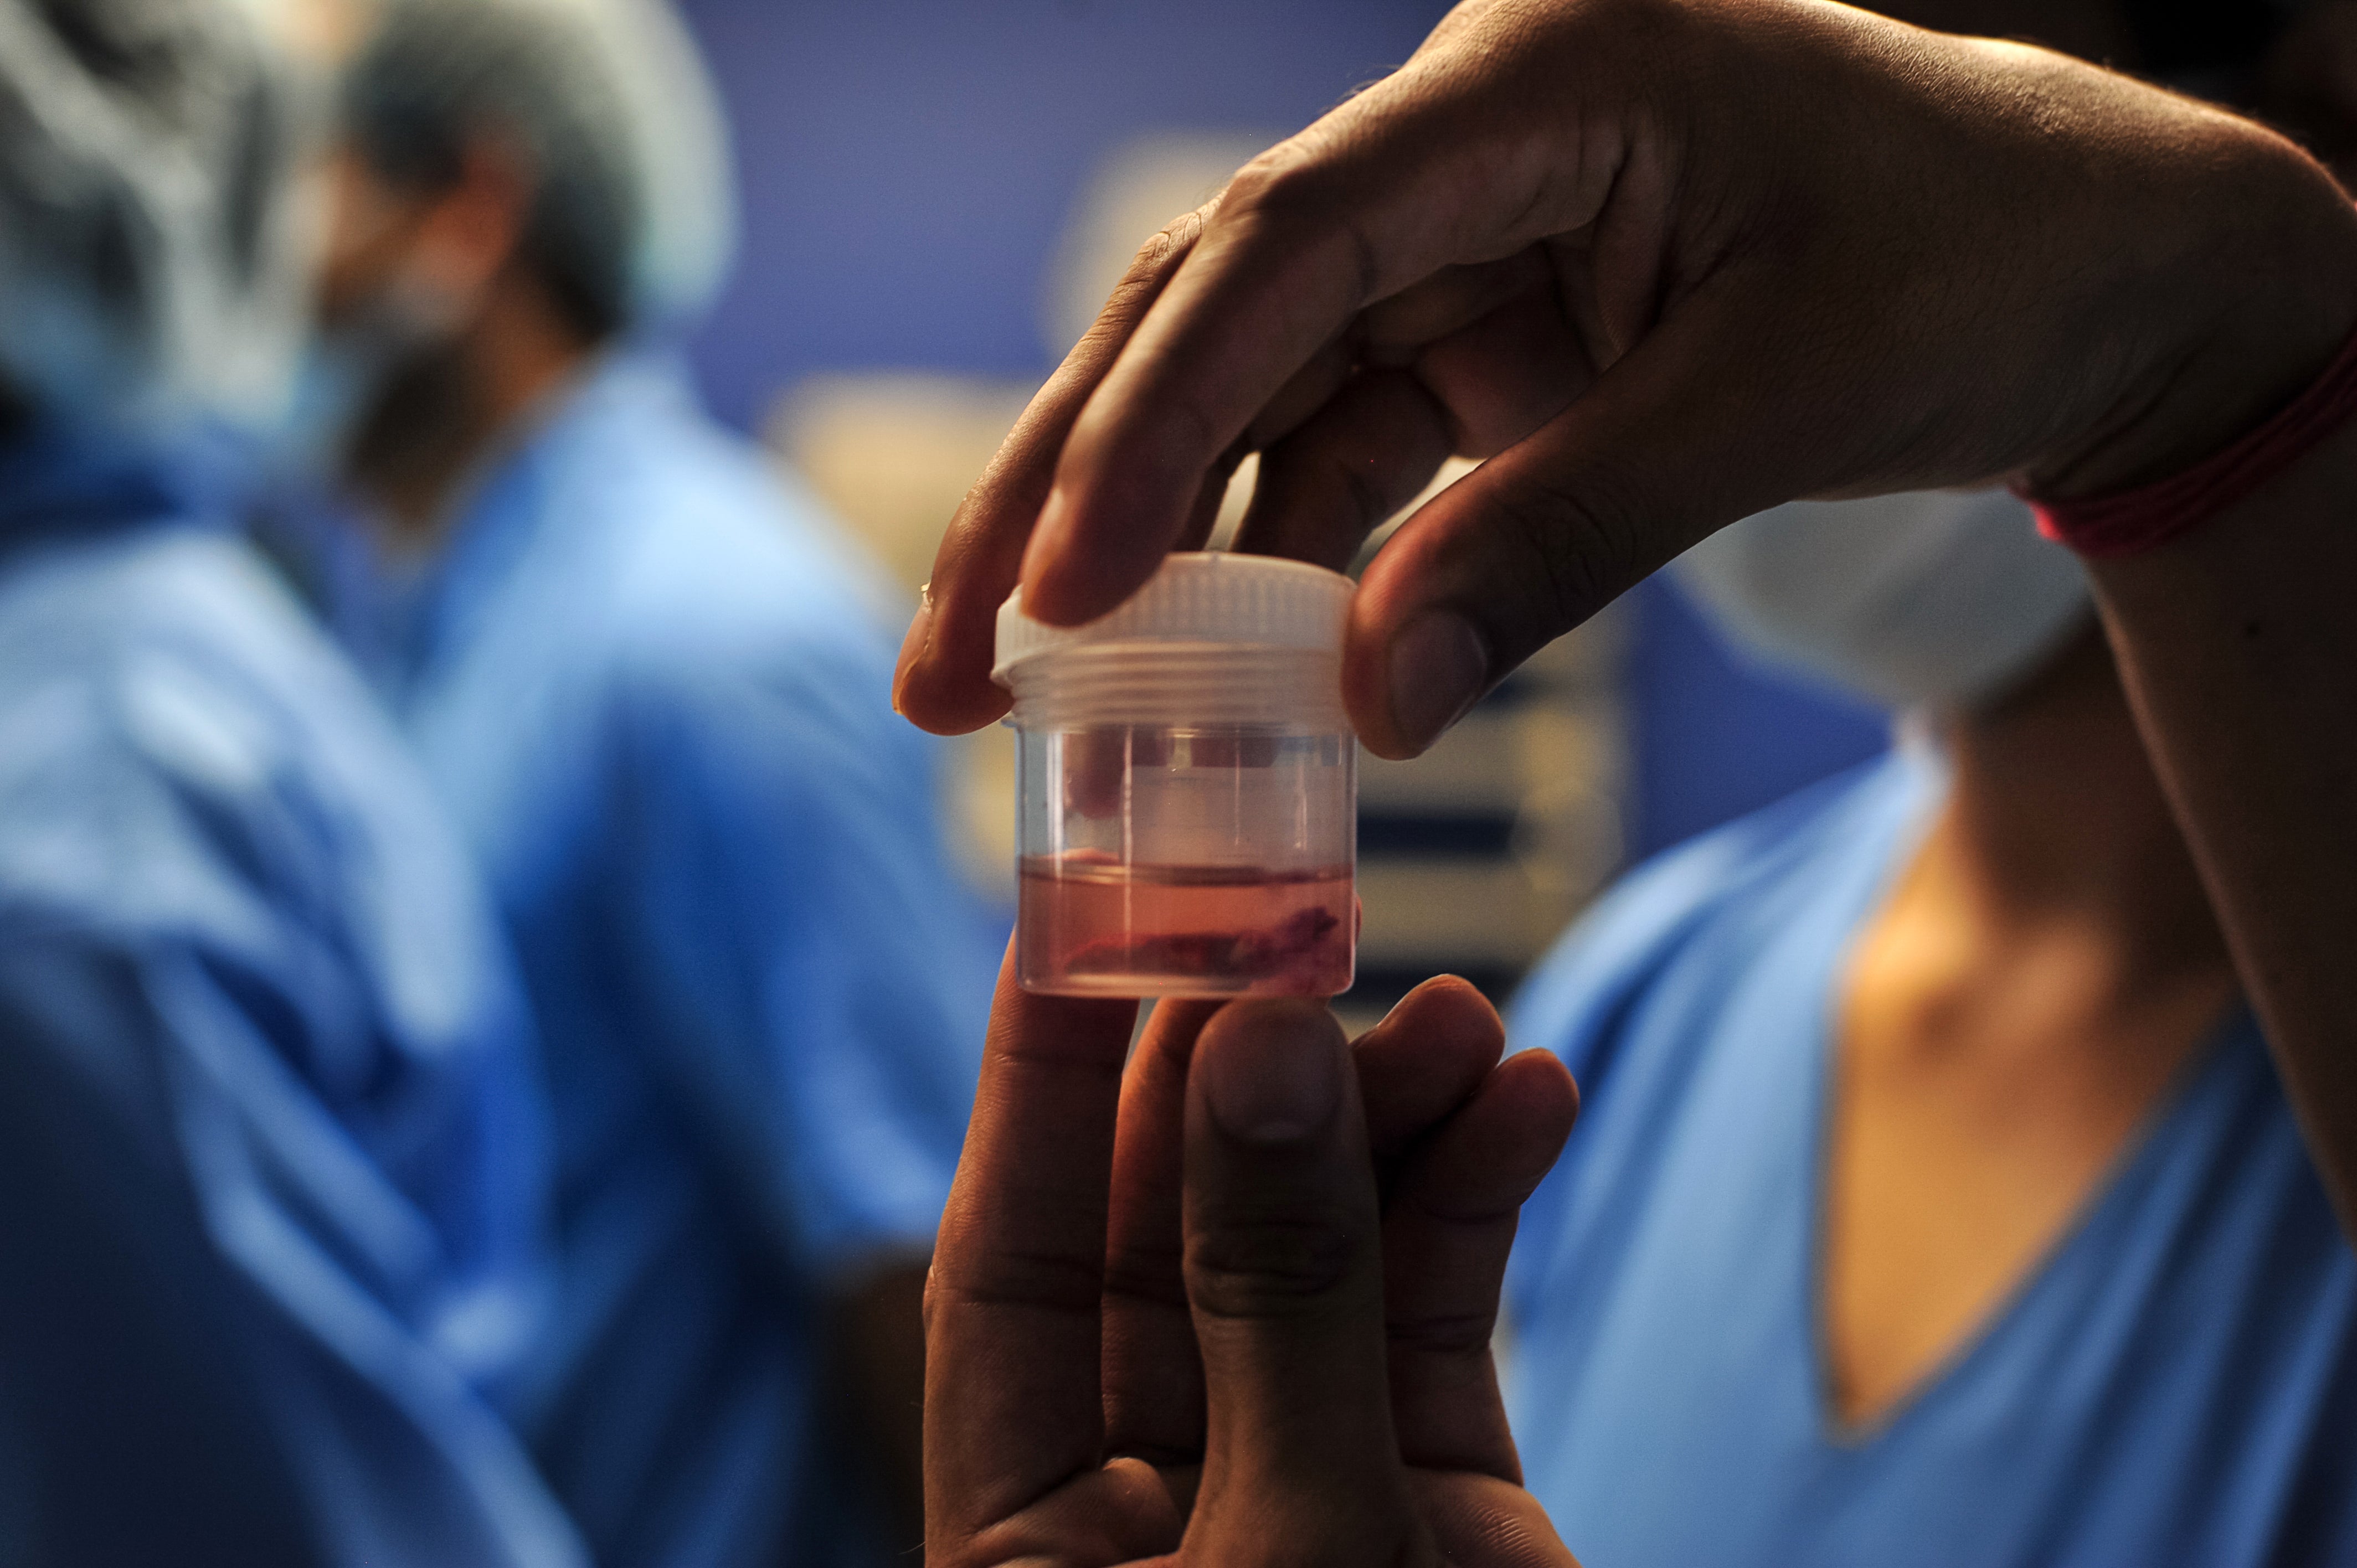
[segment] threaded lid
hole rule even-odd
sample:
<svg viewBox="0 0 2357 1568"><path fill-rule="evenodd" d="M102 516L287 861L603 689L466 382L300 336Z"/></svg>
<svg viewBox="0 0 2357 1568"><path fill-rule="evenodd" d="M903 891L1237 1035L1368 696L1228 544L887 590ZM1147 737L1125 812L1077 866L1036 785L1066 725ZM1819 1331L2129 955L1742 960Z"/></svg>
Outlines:
<svg viewBox="0 0 2357 1568"><path fill-rule="evenodd" d="M1347 576L1308 564L1265 556L1210 551L1172 553L1139 591L1108 614L1077 628L1049 627L1023 614L1019 586L998 611L993 681L1006 687L1015 665L1042 653L1118 643L1188 643L1301 650L1340 654L1352 584Z"/></svg>

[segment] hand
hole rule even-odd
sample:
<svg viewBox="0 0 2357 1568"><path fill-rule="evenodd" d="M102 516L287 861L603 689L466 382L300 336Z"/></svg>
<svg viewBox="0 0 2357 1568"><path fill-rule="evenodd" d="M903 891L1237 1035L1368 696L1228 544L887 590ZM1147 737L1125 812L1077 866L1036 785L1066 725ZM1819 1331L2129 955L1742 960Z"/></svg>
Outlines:
<svg viewBox="0 0 2357 1568"><path fill-rule="evenodd" d="M1487 460L1402 527L1363 575L1345 650L1344 691L1362 740L1386 757L1415 754L1512 666L1716 526L1791 498L1957 485L2024 473L2050 493L2093 493L2160 476L2225 444L2313 378L2357 318L2341 280L2357 256L2357 221L2327 175L2287 143L2235 117L2035 48L1933 35L1837 5L1772 0L1469 0L1401 70L1245 167L1215 202L1149 243L1092 329L1035 401L948 532L896 686L901 710L933 730L973 729L1006 707L987 679L995 610L1020 576L1033 614L1069 625L1119 603L1171 548L1200 544L1233 463L1262 450L1261 480L1239 546L1339 564L1453 452Z"/></svg>
<svg viewBox="0 0 2357 1568"><path fill-rule="evenodd" d="M966 1150L937 1245L927 1302L927 1563L942 1568L1017 1563L1071 1568L1146 1562L1238 1568L1381 1564L1558 1568L1573 1562L1521 1479L1488 1348L1517 1209L1557 1155L1577 1109L1569 1073L1544 1052L1499 1062L1503 1035L1488 1004L1460 981L1430 982L1348 1048L1328 1012L1308 1002L1165 1003L1124 1072L1133 1005L1027 995L1003 973Z"/></svg>

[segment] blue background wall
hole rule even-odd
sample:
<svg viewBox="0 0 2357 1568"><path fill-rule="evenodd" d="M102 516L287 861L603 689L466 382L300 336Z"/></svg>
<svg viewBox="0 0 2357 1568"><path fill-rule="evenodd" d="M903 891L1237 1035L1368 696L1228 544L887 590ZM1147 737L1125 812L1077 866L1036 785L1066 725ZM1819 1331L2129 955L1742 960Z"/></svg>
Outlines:
<svg viewBox="0 0 2357 1568"><path fill-rule="evenodd" d="M1425 0L1194 0L1178 5L1134 0L885 0L823 5L762 0L684 0L735 121L745 233L735 279L691 350L705 390L722 416L750 429L776 394L813 371L928 367L1011 379L1039 378L1050 368L1039 324L1041 283L1067 209L1096 157L1113 144L1155 130L1294 129L1405 59L1447 6ZM1670 590L1643 588L1630 673L1637 746L1632 851L1646 854L1880 748L1884 732L1878 716L1765 682L1733 668Z"/></svg>
<svg viewBox="0 0 2357 1568"><path fill-rule="evenodd" d="M1627 673L1635 735L1632 852L1640 856L1667 846L1886 748L1889 725L1882 713L1770 679L1733 661L1677 592L1657 578L1638 589L1639 616Z"/></svg>

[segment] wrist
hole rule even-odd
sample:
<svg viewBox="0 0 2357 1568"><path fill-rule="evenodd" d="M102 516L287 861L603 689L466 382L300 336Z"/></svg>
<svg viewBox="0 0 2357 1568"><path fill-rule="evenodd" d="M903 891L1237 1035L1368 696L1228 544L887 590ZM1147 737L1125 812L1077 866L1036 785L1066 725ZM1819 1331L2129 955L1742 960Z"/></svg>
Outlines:
<svg viewBox="0 0 2357 1568"><path fill-rule="evenodd" d="M2229 221L2216 225L2215 242L2190 252L2177 263L2178 288L2159 293L2147 307L2142 370L2107 419L2025 474L2023 489L2047 499L2066 500L2125 491L2171 478L2223 451L2298 398L2330 367L2357 329L2357 209L2320 169L2269 136L2256 161L2223 181Z"/></svg>

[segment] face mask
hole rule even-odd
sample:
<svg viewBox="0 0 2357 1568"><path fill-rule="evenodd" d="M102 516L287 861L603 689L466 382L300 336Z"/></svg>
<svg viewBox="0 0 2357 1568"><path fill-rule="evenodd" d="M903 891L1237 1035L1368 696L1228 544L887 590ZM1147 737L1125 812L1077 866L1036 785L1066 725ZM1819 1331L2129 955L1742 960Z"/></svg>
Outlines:
<svg viewBox="0 0 2357 1568"><path fill-rule="evenodd" d="M464 312L462 302L425 286L396 284L341 322L317 329L307 343L272 435L274 466L285 472L316 478L333 478L360 425L396 372L421 352L456 333Z"/></svg>
<svg viewBox="0 0 2357 1568"><path fill-rule="evenodd" d="M275 431L274 454L281 466L316 478L334 474L351 432L364 411L375 382L372 366L343 342L316 335L306 346L285 407Z"/></svg>
<svg viewBox="0 0 2357 1568"><path fill-rule="evenodd" d="M1743 520L1697 544L1672 565L1673 575L1731 640L1764 661L1825 681L1887 706L1969 705L2026 673L2079 624L2090 603L2083 574L2073 555L2039 537L2025 505L2003 490L1970 493L1921 492L1855 501L1792 503Z"/></svg>

